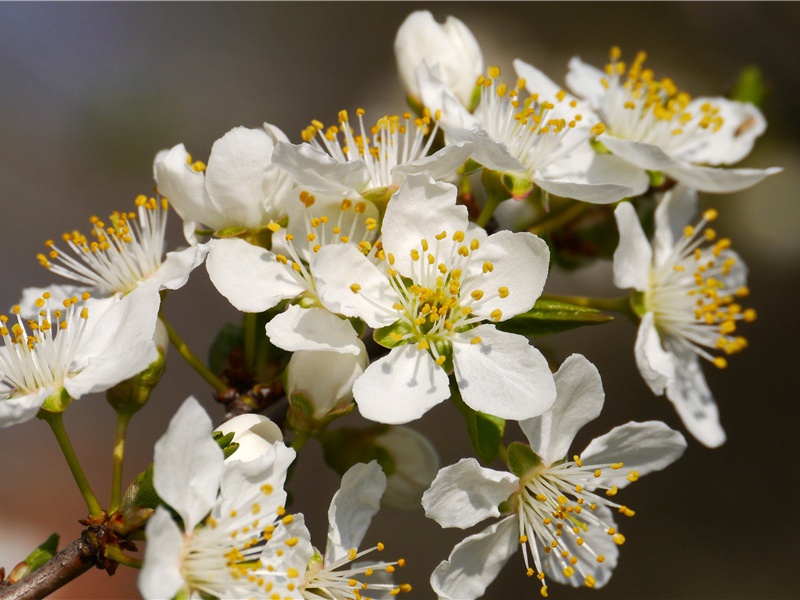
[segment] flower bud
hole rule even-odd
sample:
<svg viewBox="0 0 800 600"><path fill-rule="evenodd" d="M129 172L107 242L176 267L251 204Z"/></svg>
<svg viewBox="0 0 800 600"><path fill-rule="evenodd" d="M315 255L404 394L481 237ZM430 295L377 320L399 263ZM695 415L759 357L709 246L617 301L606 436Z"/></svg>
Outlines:
<svg viewBox="0 0 800 600"><path fill-rule="evenodd" d="M410 428L402 426L394 426L375 437L375 445L384 450L392 457L395 468L392 473L387 473L387 487L381 502L384 506L407 510L421 507L422 493L429 488L439 469L439 457L434 447L424 435Z"/></svg>
<svg viewBox="0 0 800 600"><path fill-rule="evenodd" d="M266 453L275 442L284 440L279 427L266 416L253 413L247 413L235 417L220 425L215 431L220 432L223 436L233 433L233 437L229 444L238 444L236 451L231 455L230 460L238 460L244 462L250 461Z"/></svg>
<svg viewBox="0 0 800 600"><path fill-rule="evenodd" d="M438 24L429 11L417 11L408 16L397 32L394 47L399 74L403 85L409 95L418 99L421 93L416 73L417 68L424 60L431 69L437 67L443 83L451 89L465 106L470 105L477 78L484 70L482 53L479 44L467 26L459 20L449 15L444 24Z"/></svg>

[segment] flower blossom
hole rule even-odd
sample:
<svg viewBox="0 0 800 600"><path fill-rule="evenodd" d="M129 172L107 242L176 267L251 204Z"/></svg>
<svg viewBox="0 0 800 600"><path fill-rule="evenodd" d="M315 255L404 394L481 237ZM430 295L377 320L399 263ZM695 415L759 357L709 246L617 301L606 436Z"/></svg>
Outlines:
<svg viewBox="0 0 800 600"><path fill-rule="evenodd" d="M448 16L444 24L438 24L429 11L415 11L408 16L398 30L395 38L394 49L400 79L408 94L417 99L421 98L420 85L417 78L417 69L423 62L437 73L464 106L470 106L475 89L475 80L484 70L483 56L480 46L472 33L464 23L452 16Z"/></svg>
<svg viewBox="0 0 800 600"><path fill-rule="evenodd" d="M398 189L407 174L427 172L435 179L441 179L452 175L468 158L471 150L469 143L449 145L428 156L437 128L431 125L430 114L412 120L411 113L381 117L373 127L367 128L364 122L364 109L357 109L358 131L352 129L347 111L340 111L337 125L326 128L320 121L315 120L303 133L304 143L297 145L281 143L276 147L274 161L294 177L304 189L330 197L354 200L361 198L384 202Z"/></svg>
<svg viewBox="0 0 800 600"><path fill-rule="evenodd" d="M287 470L296 453L281 442L270 444L266 452L249 460L224 460L222 451L211 435L211 421L195 399L189 397L172 419L167 431L155 446L153 481L157 493L181 518L177 524L168 510L160 505L146 525L147 544L138 583L139 590L146 599L171 598L183 593L192 598L210 596L220 598L257 598L290 597L300 581L301 572L285 568L283 561L268 562L265 557L265 543L280 524L292 522L292 516L285 513L286 493L283 488Z"/></svg>
<svg viewBox="0 0 800 600"><path fill-rule="evenodd" d="M205 256L205 249L201 247L192 247L164 254L168 202L163 198L159 200L141 195L136 198L137 212L113 212L107 223L95 217L91 218L92 229L89 237L77 231L63 234L62 239L70 251L61 250L52 239L47 241L48 253L38 255L39 263L54 273L87 286L93 297L104 297L116 294L126 294L142 283L146 282L155 284L156 289L178 289L187 282L190 272L201 263Z"/></svg>
<svg viewBox="0 0 800 600"><path fill-rule="evenodd" d="M0 315L0 332L4 345L0 350L0 428L32 419L48 398L59 395L77 399L86 394L104 391L144 370L158 355L153 339L159 303L158 295L147 285L134 290L125 297L104 301L95 301L85 292L81 299L73 295L58 304L50 292L45 292L34 303L36 314L24 320L19 306L14 306L11 316Z"/></svg>
<svg viewBox="0 0 800 600"><path fill-rule="evenodd" d="M362 416L383 423L402 423L414 420L450 396L448 372L453 371L464 401L470 408L505 418L528 418L545 410L555 398L552 376L543 355L522 336L498 331L493 324L530 309L541 292L547 274L549 253L545 243L533 234L502 231L491 236L469 224L466 207L456 204L457 189L450 184L436 183L427 175L412 175L389 202L383 223L381 246L368 258L353 245L330 245L321 249L313 266L320 300L333 312L359 318L378 330L375 337L391 349L389 355L373 362L356 381L352 390Z"/></svg>
<svg viewBox="0 0 800 600"><path fill-rule="evenodd" d="M739 191L757 183L767 176L779 172L781 168L757 169L724 169L715 167L738 162L749 153L755 140L766 128L765 119L754 105L718 98L692 98L668 78L656 80L652 70L644 68L646 53L640 52L629 67L622 61L619 47L611 50L609 63L603 71L583 63L576 56L571 60L566 81L571 89L597 112L605 126L605 131L596 139L615 155L643 170L662 172L677 181L700 191L718 193Z"/></svg>
<svg viewBox="0 0 800 600"><path fill-rule="evenodd" d="M429 69L423 66L419 69L424 103L439 115L448 144L471 142L474 146L472 158L487 168L510 174L527 182L520 195L511 190L513 198L522 199L531 191L530 185L536 185L548 193L593 203L608 203L643 193L648 187L649 179L643 172L610 155L601 156L594 152L588 142L601 130L593 113L531 66L517 59L515 67L520 78L514 88L498 80L500 69L492 66L486 76L479 76L480 102L473 115L456 101L451 90ZM524 88L530 92L524 100L520 93Z"/></svg>
<svg viewBox="0 0 800 600"><path fill-rule="evenodd" d="M444 527L469 528L488 518L504 515L502 519L460 542L432 574L431 585L440 598L479 598L513 553L521 547L528 576L535 576L542 582L541 595L547 597L547 578L572 586L602 587L609 579L618 559L618 546L626 542L614 520L613 511L631 518L635 511L612 500L619 490L645 474L665 468L682 454L687 444L681 435L660 422L627 423L592 441L581 454L566 458L574 436L581 427L599 415L605 399L598 370L581 355L571 355L555 375L558 397L552 407L539 417L519 422L531 446L515 443L508 448L511 473L481 467L475 459L465 459L441 470L422 500L427 515Z"/></svg>
<svg viewBox="0 0 800 600"><path fill-rule="evenodd" d="M717 216L716 210L706 210L698 226L687 225L695 211L697 199L695 191L679 185L664 197L656 211L656 232L652 249L630 203L621 204L615 212L620 234L620 243L614 255L614 280L618 288L633 288L640 292L637 303L641 317L635 347L636 362L643 377L654 393L667 395L689 431L700 441L711 448L724 443L725 435L719 423L718 411L701 369L699 359L703 358L721 369L727 365L726 357L712 352L728 355L742 350L747 346L745 338L735 334L738 322L755 320L755 310L743 310L737 299L748 295L746 267L736 253L730 249L731 241L726 238L717 239L716 231L705 226Z"/></svg>

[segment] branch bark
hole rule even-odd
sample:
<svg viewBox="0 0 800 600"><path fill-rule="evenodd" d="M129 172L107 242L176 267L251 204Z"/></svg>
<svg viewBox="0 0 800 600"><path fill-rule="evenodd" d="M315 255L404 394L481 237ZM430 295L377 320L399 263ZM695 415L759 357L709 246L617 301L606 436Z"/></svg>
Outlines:
<svg viewBox="0 0 800 600"><path fill-rule="evenodd" d="M83 538L79 538L68 545L43 566L13 585L6 587L0 586L0 600L37 600L45 597L68 583L91 568L95 563L96 549Z"/></svg>

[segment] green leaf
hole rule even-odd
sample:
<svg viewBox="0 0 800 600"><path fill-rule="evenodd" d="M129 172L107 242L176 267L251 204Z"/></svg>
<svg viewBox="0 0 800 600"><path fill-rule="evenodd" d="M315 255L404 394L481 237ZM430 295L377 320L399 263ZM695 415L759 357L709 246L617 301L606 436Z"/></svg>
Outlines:
<svg viewBox="0 0 800 600"><path fill-rule="evenodd" d="M240 325L229 323L225 323L218 332L209 349L209 368L216 374L222 373L225 362L234 348L244 348L244 339L243 330Z"/></svg>
<svg viewBox="0 0 800 600"><path fill-rule="evenodd" d="M126 491L123 498L118 512L121 518L121 523L115 526L115 531L123 534L143 526L147 519L161 501L155 490L153 483L153 465L151 464L147 469L138 475Z"/></svg>
<svg viewBox="0 0 800 600"><path fill-rule="evenodd" d="M539 299L531 310L495 325L500 330L532 337L544 336L588 325L596 325L612 321L613 317L593 308L583 307L561 302Z"/></svg>
<svg viewBox="0 0 800 600"><path fill-rule="evenodd" d="M512 473L522 478L540 465L541 461L540 457L527 445L520 442L512 442L507 449L508 465Z"/></svg>
<svg viewBox="0 0 800 600"><path fill-rule="evenodd" d="M751 103L757 106L762 106L767 93L767 88L760 70L756 65L750 65L743 68L740 73L736 83L731 91L730 98L737 101Z"/></svg>
<svg viewBox="0 0 800 600"><path fill-rule="evenodd" d="M29 566L31 571L34 571L42 566L54 556L58 551L59 534L53 533L41 544L35 549L25 558L24 562Z"/></svg>
<svg viewBox="0 0 800 600"><path fill-rule="evenodd" d="M452 385L451 400L464 416L466 422L468 434L479 459L485 464L490 463L498 455L499 447L503 437L505 424L505 420L498 417L473 410L464 403L456 386Z"/></svg>

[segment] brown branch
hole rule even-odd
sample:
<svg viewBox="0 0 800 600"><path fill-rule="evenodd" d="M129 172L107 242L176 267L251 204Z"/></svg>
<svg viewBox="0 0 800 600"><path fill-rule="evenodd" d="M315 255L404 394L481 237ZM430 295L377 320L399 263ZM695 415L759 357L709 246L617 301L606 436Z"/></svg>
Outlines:
<svg viewBox="0 0 800 600"><path fill-rule="evenodd" d="M45 597L68 583L95 565L97 549L91 542L82 537L72 542L44 565L20 581L7 587L0 586L0 600L37 600Z"/></svg>

